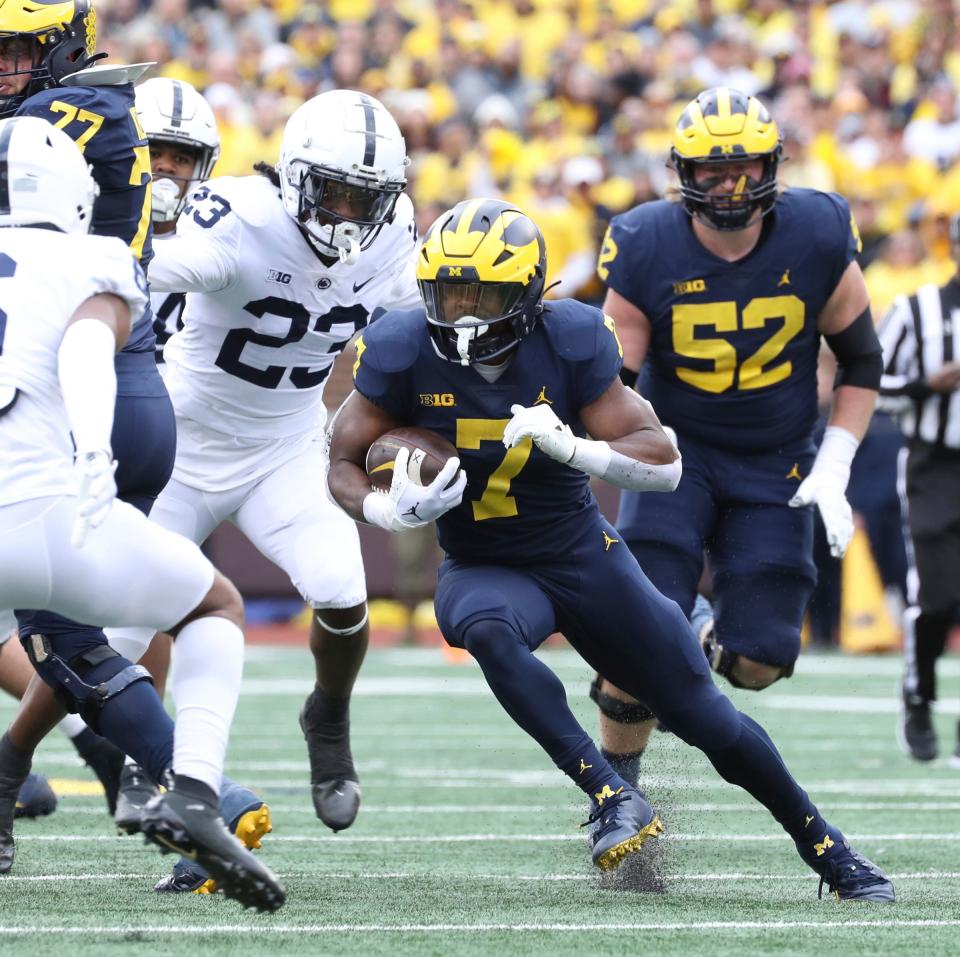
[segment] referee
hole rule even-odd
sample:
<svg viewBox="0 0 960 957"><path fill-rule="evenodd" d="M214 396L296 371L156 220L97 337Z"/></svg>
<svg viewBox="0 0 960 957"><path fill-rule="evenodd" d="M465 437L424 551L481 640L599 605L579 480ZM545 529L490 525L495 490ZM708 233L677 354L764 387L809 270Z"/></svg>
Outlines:
<svg viewBox="0 0 960 957"><path fill-rule="evenodd" d="M960 623L960 340L960 275L956 274L945 286L924 285L912 296L898 298L878 329L885 357L879 407L897 414L908 445L901 455L898 484L909 535L907 545L911 561L905 629L903 707L898 736L902 749L916 761L930 761L938 755L938 741L931 719L931 702L936 699L936 662L944 652L951 628ZM960 214L950 220L951 255L960 266ZM960 727L952 762L960 765Z"/></svg>

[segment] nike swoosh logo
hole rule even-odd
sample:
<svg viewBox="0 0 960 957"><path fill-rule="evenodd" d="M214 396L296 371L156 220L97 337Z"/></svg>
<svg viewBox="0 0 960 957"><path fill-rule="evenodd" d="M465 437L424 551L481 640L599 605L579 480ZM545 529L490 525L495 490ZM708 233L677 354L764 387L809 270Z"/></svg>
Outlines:
<svg viewBox="0 0 960 957"><path fill-rule="evenodd" d="M365 286L375 278L375 274L362 282L353 284L353 292L357 293Z"/></svg>

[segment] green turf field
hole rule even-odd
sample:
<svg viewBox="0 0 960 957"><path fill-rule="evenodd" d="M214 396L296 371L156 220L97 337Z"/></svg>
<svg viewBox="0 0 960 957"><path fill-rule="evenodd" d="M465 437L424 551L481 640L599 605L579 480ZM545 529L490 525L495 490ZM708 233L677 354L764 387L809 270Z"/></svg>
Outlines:
<svg viewBox="0 0 960 957"><path fill-rule="evenodd" d="M289 903L275 916L254 916L220 897L154 895L152 887L170 861L136 839L115 837L101 796L65 794L55 816L19 825L19 857L13 874L0 878L0 954L175 954L445 955L714 955L869 954L932 957L960 954L960 772L943 758L925 767L908 762L894 742L900 660L815 656L801 658L796 677L758 696L739 693L737 702L768 727L792 768L826 813L895 880L900 901L894 906L843 904L817 898L817 879L798 859L791 843L761 808L716 777L706 761L668 735L657 734L643 779L668 828L664 848L667 891L659 895L601 889L577 825L585 815L577 793L499 710L475 666L450 664L434 649L373 651L360 680L353 710L355 754L364 790L364 804L354 828L335 837L314 818L306 785L307 763L295 716L312 683L307 651L250 647L245 687L233 732L227 771L257 789L273 808L274 828L262 852L287 885ZM552 650L543 654L565 681L571 701L590 729L597 725L586 695L588 670L570 651ZM941 664L944 698L937 724L947 752L954 747L960 665L955 657ZM34 765L52 777L89 781L65 740L52 735ZM0 722L7 723L13 702L0 700Z"/></svg>

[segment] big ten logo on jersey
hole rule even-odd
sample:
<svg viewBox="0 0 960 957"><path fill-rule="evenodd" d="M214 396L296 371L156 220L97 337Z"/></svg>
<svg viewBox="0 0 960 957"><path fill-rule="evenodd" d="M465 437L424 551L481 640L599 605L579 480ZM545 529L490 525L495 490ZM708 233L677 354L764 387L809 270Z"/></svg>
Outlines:
<svg viewBox="0 0 960 957"><path fill-rule="evenodd" d="M426 393L419 395L420 405L427 407L454 407L456 403L453 393Z"/></svg>
<svg viewBox="0 0 960 957"><path fill-rule="evenodd" d="M673 282L673 290L675 295L684 295L692 293L699 293L707 291L707 285L705 279L699 278L694 280L679 281Z"/></svg>
<svg viewBox="0 0 960 957"><path fill-rule="evenodd" d="M274 282L285 285L289 285L292 279L292 273L284 272L274 269L269 269L266 275L266 281L270 282Z"/></svg>

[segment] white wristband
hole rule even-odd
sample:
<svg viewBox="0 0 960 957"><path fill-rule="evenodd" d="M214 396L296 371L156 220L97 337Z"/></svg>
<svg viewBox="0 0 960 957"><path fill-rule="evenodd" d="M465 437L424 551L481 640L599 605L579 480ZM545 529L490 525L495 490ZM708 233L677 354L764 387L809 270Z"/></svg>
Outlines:
<svg viewBox="0 0 960 957"><path fill-rule="evenodd" d="M827 426L825 433L811 471L826 473L837 481L841 489L845 490L849 480L851 466L859 445L857 438L847 430L838 426Z"/></svg>
<svg viewBox="0 0 960 957"><path fill-rule="evenodd" d="M363 518L369 524L376 525L388 531L396 531L398 527L395 505L387 495L372 490L364 499L362 505Z"/></svg>
<svg viewBox="0 0 960 957"><path fill-rule="evenodd" d="M94 318L81 318L70 324L65 332L58 351L58 374L69 423L77 449L84 452L102 450L111 455L111 437L116 396L116 378L114 363L117 341L113 330L103 322Z"/></svg>

